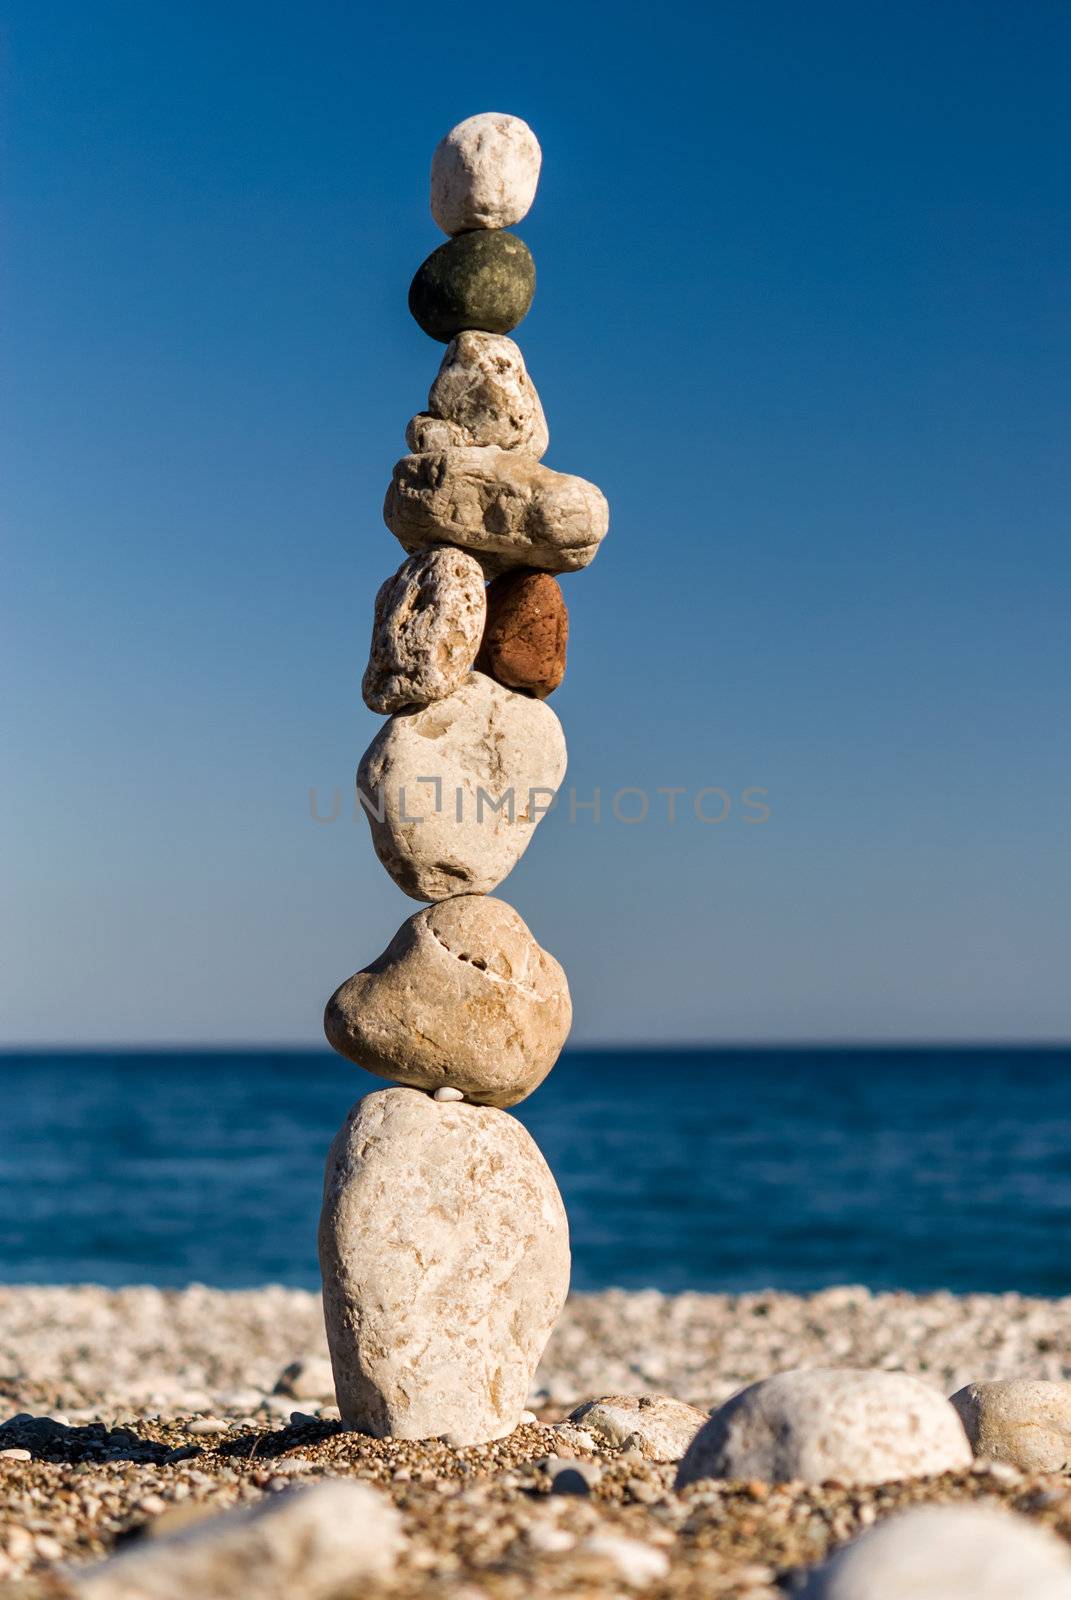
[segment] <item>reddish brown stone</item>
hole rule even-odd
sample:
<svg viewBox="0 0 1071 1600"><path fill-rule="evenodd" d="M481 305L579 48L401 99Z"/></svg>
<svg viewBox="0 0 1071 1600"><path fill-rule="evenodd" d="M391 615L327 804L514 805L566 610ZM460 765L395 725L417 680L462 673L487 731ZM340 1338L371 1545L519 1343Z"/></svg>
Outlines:
<svg viewBox="0 0 1071 1600"><path fill-rule="evenodd" d="M487 622L475 667L509 688L524 690L543 700L558 687L564 677L569 617L559 584L549 573L518 571L496 578L487 588Z"/></svg>

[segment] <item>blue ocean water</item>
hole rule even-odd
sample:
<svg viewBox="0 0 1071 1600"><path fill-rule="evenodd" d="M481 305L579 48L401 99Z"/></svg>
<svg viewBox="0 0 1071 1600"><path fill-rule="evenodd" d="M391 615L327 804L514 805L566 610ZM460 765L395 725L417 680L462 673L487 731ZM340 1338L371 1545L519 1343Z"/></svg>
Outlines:
<svg viewBox="0 0 1071 1600"><path fill-rule="evenodd" d="M568 1051L544 1085L515 1112L536 1137L558 1179L571 1217L575 1288L812 1289L848 1281L872 1286L1071 1294L1071 1050ZM0 1153L0 1281L67 1282L317 1286L315 1235L324 1152L351 1103L377 1085L326 1051L11 1054L0 1057L0 1088L7 1117Z"/></svg>

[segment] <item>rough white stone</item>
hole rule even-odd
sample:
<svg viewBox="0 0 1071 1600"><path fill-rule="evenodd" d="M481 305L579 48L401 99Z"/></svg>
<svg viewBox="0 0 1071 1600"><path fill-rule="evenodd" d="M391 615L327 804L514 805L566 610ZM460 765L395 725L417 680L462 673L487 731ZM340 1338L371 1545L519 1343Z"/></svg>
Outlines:
<svg viewBox="0 0 1071 1600"><path fill-rule="evenodd" d="M435 149L431 167L431 211L438 226L450 236L470 230L508 227L522 219L532 206L541 168L541 150L535 135L524 120L507 114L488 112L469 117L451 129Z"/></svg>
<svg viewBox="0 0 1071 1600"><path fill-rule="evenodd" d="M328 1600L358 1582L389 1577L404 1542L400 1515L385 1495L370 1486L343 1480L328 1480L314 1487L274 1495L254 1506L207 1518L173 1535L138 1541L129 1551L84 1572L75 1581L75 1591L82 1600L244 1600L255 1593L257 1600Z"/></svg>
<svg viewBox="0 0 1071 1600"><path fill-rule="evenodd" d="M410 556L381 587L376 598L370 654L362 685L363 698L371 710L386 714L413 705L427 705L453 692L471 670L484 630L486 615L486 589L480 563L464 551L443 546Z"/></svg>
<svg viewBox="0 0 1071 1600"><path fill-rule="evenodd" d="M1071 1556L1057 1536L1009 1512L984 1506L952 1505L917 1508L886 1520L838 1552L806 1582L799 1600L1071 1600Z"/></svg>
<svg viewBox="0 0 1071 1600"><path fill-rule="evenodd" d="M384 520L390 530L409 553L441 543L465 548L477 557L489 578L518 565L558 573L583 569L593 560L609 526L609 507L600 490L582 477L556 472L521 452L490 446L435 450L404 456L395 466L384 504Z"/></svg>
<svg viewBox="0 0 1071 1600"><path fill-rule="evenodd" d="M971 1465L972 1455L961 1422L948 1401L932 1387L906 1374L881 1371L810 1369L779 1374L746 1388L715 1412L694 1439L678 1469L678 1487L702 1478L743 1479L819 1483L832 1479L859 1484L883 1482L962 1469Z"/></svg>
<svg viewBox="0 0 1071 1600"><path fill-rule="evenodd" d="M437 900L456 894L491 892L507 875L528 846L537 825L565 776L566 743L558 718L545 703L510 690L481 673L471 673L452 694L422 709L396 714L383 727L362 758L357 776L359 800L367 815L377 856L398 886L414 899Z"/></svg>
<svg viewBox="0 0 1071 1600"><path fill-rule="evenodd" d="M976 1456L1007 1462L1027 1473L1066 1471L1071 1465L1071 1383L1021 1379L970 1384L953 1395L950 1402L959 1415Z"/></svg>
<svg viewBox="0 0 1071 1600"><path fill-rule="evenodd" d="M369 1094L352 1109L328 1156L319 1238L325 1319L340 1411L345 1426L374 1435L418 1439L448 1434L459 1446L504 1437L517 1426L537 1363L566 1298L569 1274L568 1226L557 1186L533 1139L509 1113L465 1103L440 1103L415 1089L393 1088Z"/></svg>
<svg viewBox="0 0 1071 1600"><path fill-rule="evenodd" d="M449 345L428 396L429 419L442 418L451 432L442 436L444 445L489 446L518 451L537 460L543 456L549 444L549 433L541 403L518 345L508 336L473 330L459 333ZM420 433L422 449L437 448L427 427Z"/></svg>
<svg viewBox="0 0 1071 1600"><path fill-rule="evenodd" d="M383 955L338 988L326 1007L325 1030L328 1040L342 1055L384 1078L443 1097L503 1107L517 1103L537 1088L557 1060L571 1025L571 1004L566 977L557 961L541 948L518 913L501 899L478 894L449 897L421 910L404 923Z"/></svg>
<svg viewBox="0 0 1071 1600"><path fill-rule="evenodd" d="M706 1423L708 1414L668 1396L659 1394L611 1395L585 1402L571 1413L570 1420L614 1447L620 1448L633 1435L637 1436L650 1459L668 1461L681 1459L700 1428Z"/></svg>

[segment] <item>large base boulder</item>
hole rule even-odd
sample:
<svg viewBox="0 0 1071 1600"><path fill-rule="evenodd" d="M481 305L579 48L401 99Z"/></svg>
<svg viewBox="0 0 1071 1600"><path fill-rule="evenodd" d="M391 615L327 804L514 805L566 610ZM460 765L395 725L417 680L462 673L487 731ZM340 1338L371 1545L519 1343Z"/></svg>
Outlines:
<svg viewBox="0 0 1071 1600"><path fill-rule="evenodd" d="M369 1094L353 1108L328 1153L319 1239L325 1319L340 1412L345 1427L376 1436L412 1439L446 1436L456 1445L478 1444L509 1435L518 1424L539 1359L566 1298L570 1263L567 1219L555 1181L532 1138L514 1118L496 1108L438 1101L415 1089L393 1088Z"/></svg>

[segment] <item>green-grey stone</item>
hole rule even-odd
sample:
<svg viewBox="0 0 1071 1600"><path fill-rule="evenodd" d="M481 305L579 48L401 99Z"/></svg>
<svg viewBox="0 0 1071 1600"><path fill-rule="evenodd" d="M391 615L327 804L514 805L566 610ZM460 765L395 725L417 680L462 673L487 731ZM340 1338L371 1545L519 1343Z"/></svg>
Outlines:
<svg viewBox="0 0 1071 1600"><path fill-rule="evenodd" d="M478 230L456 236L435 250L417 270L409 290L409 309L424 333L446 344L462 331L478 330L505 335L522 321L529 309L535 292L535 263L525 243L515 235L505 230Z"/></svg>

